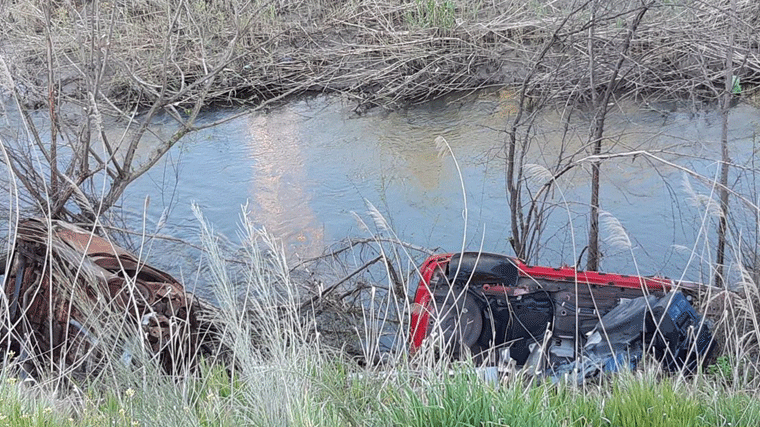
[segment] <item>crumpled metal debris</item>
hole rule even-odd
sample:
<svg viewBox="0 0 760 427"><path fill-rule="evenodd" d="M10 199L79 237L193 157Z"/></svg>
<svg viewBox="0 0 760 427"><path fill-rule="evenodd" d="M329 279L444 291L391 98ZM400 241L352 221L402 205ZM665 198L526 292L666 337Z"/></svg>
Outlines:
<svg viewBox="0 0 760 427"><path fill-rule="evenodd" d="M709 322L704 322L682 291L698 297L705 289L709 295L711 289L704 285L658 277L646 277L583 271L567 266L557 268L527 265L521 260L503 255L474 252L435 255L427 259L420 268L420 279L410 317L410 351L414 354L422 349L454 359L471 358L480 365L503 367L507 373L511 366L518 366L534 375L556 377L571 374L580 381L601 372L636 366L644 355L652 353L668 371L692 370L709 356L713 341Z"/></svg>
<svg viewBox="0 0 760 427"><path fill-rule="evenodd" d="M130 363L139 346L146 346L159 360L166 372L174 372L194 354L198 343L199 325L197 317L198 303L192 294L187 293L179 282L166 273L150 266L113 242L71 224L59 221L28 219L18 224L11 266L5 277L4 290L8 307L3 335L10 350L33 366L63 367L86 373L97 369L107 351L116 351L124 363Z"/></svg>
<svg viewBox="0 0 760 427"><path fill-rule="evenodd" d="M681 292L673 291L661 297L650 295L624 301L600 319L597 325L589 334L580 357L570 362L556 366L547 367L544 374L555 379L568 376L574 378L579 383L602 372L617 372L621 370L634 369L640 362L645 352L653 354L666 370L693 372L700 360L709 354L714 344L710 324L699 315Z"/></svg>

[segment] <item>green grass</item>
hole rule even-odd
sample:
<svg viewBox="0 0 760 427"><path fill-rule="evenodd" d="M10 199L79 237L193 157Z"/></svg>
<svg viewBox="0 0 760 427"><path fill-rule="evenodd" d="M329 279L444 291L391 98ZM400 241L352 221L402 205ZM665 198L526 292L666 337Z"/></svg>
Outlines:
<svg viewBox="0 0 760 427"><path fill-rule="evenodd" d="M603 416L611 426L680 426L684 427L706 425L703 421L706 408L693 396L688 393L679 391L669 379L656 382L652 380L634 378L627 382L616 381L613 386L613 390L602 411Z"/></svg>
<svg viewBox="0 0 760 427"><path fill-rule="evenodd" d="M414 7L406 13L406 21L411 27L452 29L456 24L456 9L453 0L414 0Z"/></svg>
<svg viewBox="0 0 760 427"><path fill-rule="evenodd" d="M224 426L255 425L332 426L609 426L633 427L638 426L760 426L760 401L751 393L735 393L722 390L705 377L680 383L669 377L660 378L649 373L621 374L607 379L604 384L581 388L564 384L556 385L538 382L530 385L515 381L500 384L485 382L469 367L464 366L451 375L424 377L410 371L390 375L377 373L358 376L351 365L332 359L319 369L301 373L310 385L297 391L299 398L275 403L285 418L280 420L262 416L264 407L249 407L246 395L249 391L244 381L234 380L220 367L205 367L203 375L178 382L175 387L192 389L187 395L172 392L129 388L121 392L90 393L84 403L57 403L10 380L4 381L0 388L0 426L83 426L102 425L121 426L174 425ZM74 408L77 415L69 415Z"/></svg>
<svg viewBox="0 0 760 427"><path fill-rule="evenodd" d="M62 410L54 400L38 394L34 387L30 388L27 384L21 384L17 378L8 375L10 369L6 367L0 376L0 422L0 426L26 427L39 426L68 426L73 425L66 407Z"/></svg>
<svg viewBox="0 0 760 427"><path fill-rule="evenodd" d="M550 426L557 425L556 408L551 406L547 398L547 388L541 385L525 387L517 382L503 387L482 381L470 368L465 368L449 376L415 386L406 385L397 390L387 390L388 401L383 405L381 420L387 424L401 426L516 426Z"/></svg>

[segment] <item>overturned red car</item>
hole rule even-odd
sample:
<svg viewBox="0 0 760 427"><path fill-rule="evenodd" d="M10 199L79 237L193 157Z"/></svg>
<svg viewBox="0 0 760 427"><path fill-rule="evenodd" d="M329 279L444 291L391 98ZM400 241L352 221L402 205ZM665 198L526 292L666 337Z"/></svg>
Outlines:
<svg viewBox="0 0 760 427"><path fill-rule="evenodd" d="M420 267L421 278L411 313L410 348L413 354L430 342L453 358L473 357L483 363L499 363L508 358L518 365L524 365L532 355L540 354L548 368L576 362L581 359L593 359L601 363L624 359L633 366L643 353L653 351L669 369L677 369L687 365L692 367L711 350L712 337L708 326L696 312L683 291L694 291L693 287L666 278L633 276L579 271L571 267L553 268L527 265L519 259L502 255L474 252L431 256Z"/></svg>

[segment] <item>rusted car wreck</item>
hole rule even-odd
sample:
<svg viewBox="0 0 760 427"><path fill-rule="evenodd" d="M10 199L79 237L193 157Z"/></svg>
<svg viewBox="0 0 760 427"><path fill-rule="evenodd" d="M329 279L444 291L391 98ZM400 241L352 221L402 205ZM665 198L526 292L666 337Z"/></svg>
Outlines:
<svg viewBox="0 0 760 427"><path fill-rule="evenodd" d="M141 351L157 358L161 366L170 373L185 367L197 353L203 333L198 318L199 303L173 277L148 265L111 241L71 224L57 221L31 219L19 222L4 284L7 317L3 322L3 346L14 354L28 372L44 369L65 369L86 374L100 368L105 357L128 364Z"/></svg>
<svg viewBox="0 0 760 427"><path fill-rule="evenodd" d="M518 259L496 254L467 252L432 256L420 267L421 277L411 316L410 346L413 353L429 345L455 358L471 357L480 362L493 365L513 364L532 367L532 371L551 376L571 372L581 378L600 372L635 366L645 353L654 354L667 370L692 369L710 353L713 340L709 325L694 309L687 295L696 291L695 287L667 279L579 271L570 267L557 268L529 266Z"/></svg>

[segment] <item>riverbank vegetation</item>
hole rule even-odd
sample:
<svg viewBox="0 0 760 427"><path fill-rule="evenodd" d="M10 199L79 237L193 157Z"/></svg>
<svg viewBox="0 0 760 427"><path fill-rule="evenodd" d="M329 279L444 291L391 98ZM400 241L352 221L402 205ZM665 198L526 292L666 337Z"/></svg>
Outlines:
<svg viewBox="0 0 760 427"><path fill-rule="evenodd" d="M709 317L715 322L720 356L695 372L665 372L656 360L646 359L636 371L607 375L578 384L570 378L559 378L558 383L507 367L498 378L495 370L479 370L472 361L454 362L439 358L435 347L424 347L412 357L406 351L409 327L405 314L412 309L406 296L412 294L417 280L416 266L404 246L395 241L386 220L370 206L371 223L366 228L386 232L386 238L368 239L387 275L364 281L352 274L328 286L306 286L309 282L296 279L277 240L247 221L240 225L243 246L228 254L200 211L196 209L204 252L198 266L201 277L212 289L219 308L213 312L214 333L223 346L202 356L192 347L167 346L167 351L178 351L188 363L166 371L160 356L141 346L146 325L134 327L105 305L82 330L91 339L83 357L95 365L41 354L43 365L30 371L33 354L5 354L5 366L0 375L0 426L6 419L9 425L178 425L228 426L239 425L356 425L595 426L648 425L676 426L755 425L760 418L758 361L757 286L747 277L738 293ZM359 306L358 318L339 340L329 338L335 331L317 317L320 305L334 304L333 313L347 317ZM123 287L128 300L140 298L138 287ZM337 295L358 294L358 305L347 304ZM66 263L54 256L47 262L55 272ZM351 357L344 346L358 341L360 350ZM701 312L708 312L709 296L702 301ZM368 256L366 248L349 257ZM390 337L400 345L387 345ZM87 366L87 375L81 375L81 367Z"/></svg>
<svg viewBox="0 0 760 427"><path fill-rule="evenodd" d="M100 109L127 112L132 105L147 107L160 98L172 99L172 105L188 107L200 96L206 101L257 106L309 91L343 93L357 102L357 110L376 105L391 108L422 102L450 92L476 90L484 87L519 86L529 72L542 83L540 91L552 91L558 99L574 96L591 98L594 82L607 82L614 69L619 42L626 37L631 18L645 5L648 9L630 42L631 56L637 59L623 68L616 90L618 96L688 97L694 100L715 99L715 88L721 88L730 27L735 28L732 44L737 47L738 84L747 86L760 82L760 64L755 37L760 7L751 0L737 0L735 8L696 1L523 1L483 2L472 0L391 0L384 2L366 2L197 0L86 1L36 2L8 1L2 12L1 49L6 69L4 85L18 88L26 104L39 107L47 103L51 85L62 99L87 102L89 92L99 101L109 101ZM589 73L589 55L595 56L597 66ZM593 31L594 51L589 51L589 31ZM539 58L542 66L531 70Z"/></svg>
<svg viewBox="0 0 760 427"><path fill-rule="evenodd" d="M757 42L760 3L740 0L718 5L695 1L512 1L487 3L468 0L246 2L234 0L46 1L6 1L0 13L0 84L4 93L3 113L20 113L24 126L2 133L3 184L11 197L6 216L12 248L14 220L29 213L92 225L117 204L125 189L189 133L216 123L197 123L201 110L212 105L245 106L245 113L308 92L340 93L354 101L359 114L372 107L398 108L449 93L508 86L518 105L506 124L502 145L516 254L529 259L541 242L542 216L559 177L571 168L591 164L598 188L600 162L621 157L666 163L659 154L604 149L604 115L619 98L687 100L695 110L703 103L720 102L724 112L740 97L749 97L760 79L760 54ZM711 220L722 224L724 248L717 269L712 259L704 259L705 269L723 278L723 263L732 289L740 295L714 315L722 352L714 364L695 374L664 375L655 367L582 385L540 383L515 373L498 384L481 381L471 365L451 366L423 354L411 361L403 350L378 355L383 321L400 321L398 342L406 342L404 320L416 265L401 246L375 249L386 273L384 293L376 278L341 294L353 296L360 321L351 324L366 366L352 362L306 309L322 289L293 282L281 249L249 224L243 226L252 245L234 255L244 259L244 274L232 274L206 228L202 271L208 272L221 309L217 322L230 353L177 377L165 375L148 353L131 365L108 359L102 373L82 382L60 372L29 380L14 362L20 355L7 355L0 390L0 421L13 425L457 425L676 425L758 425L760 385L758 303L757 231L730 230L734 219L758 219L755 179L730 185L683 170L722 195L720 204L694 191L695 202L705 210L704 237ZM588 135L567 134L567 140L582 140L581 148L558 153L555 165L532 165L527 156L540 110L559 108L567 119L576 112L591 113ZM158 120L171 130L147 150L142 144ZM126 131L115 135L108 127L118 121ZM754 174L754 166L736 165L747 175ZM238 301L240 286L253 298ZM340 298L333 302L339 314L346 308ZM599 198L589 203L598 210Z"/></svg>
<svg viewBox="0 0 760 427"><path fill-rule="evenodd" d="M171 391L171 384L161 384L160 395L153 390L128 388L96 397L92 393L77 407L49 395L29 398L29 389L12 384L14 379L8 377L0 389L3 399L0 405L3 426L80 426L105 425L129 427L154 425L181 426L289 425L294 426L512 426L516 425L542 427L565 426L753 426L760 422L760 406L752 395L744 392L732 393L707 382L684 384L646 374L625 374L609 380L605 385L579 389L543 384L524 385L519 382L499 385L487 383L466 367L448 377L420 380L416 386L380 375L367 379L358 379L336 366L317 366L328 371L315 376L307 372L301 382L309 384L289 400L272 402L265 406L247 407L246 404L265 405L258 399L246 401L251 392L244 384L232 383L224 372L216 370L207 374L209 380L188 379L180 385L194 389L186 397ZM273 380L290 380L274 372ZM272 399L288 397L270 393ZM160 399L160 404L150 403L149 399Z"/></svg>
<svg viewBox="0 0 760 427"><path fill-rule="evenodd" d="M131 361L109 357L85 379L54 369L34 378L26 377L21 355L8 355L0 377L0 425L25 426L189 426L281 425L298 426L445 426L456 425L479 426L750 426L760 422L758 365L746 356L757 350L757 330L735 329L752 314L741 304L731 308L733 315L718 316L718 327L725 330L726 349L715 363L694 373L685 372L665 373L657 362L649 359L636 371L605 376L579 384L567 379L556 383L531 376L529 372L506 368L497 379L495 371L479 370L470 362L450 363L436 357L431 347L411 358L402 349L386 353L381 363L362 366L347 358L338 348L324 343L309 311L303 311L302 301L310 294L291 278L285 256L275 239L246 222L246 246L239 252L237 261L246 263L241 275L233 272L209 226L199 212L205 252L204 263L213 278L211 283L220 305L216 324L227 346L225 353L205 358L193 367L178 368L179 375L167 375L156 356L134 350ZM378 345L377 319L367 317L362 329L354 330L367 352ZM408 340L405 325L396 331L399 340ZM392 291L377 298L389 301L395 298ZM414 283L404 281L406 291Z"/></svg>

